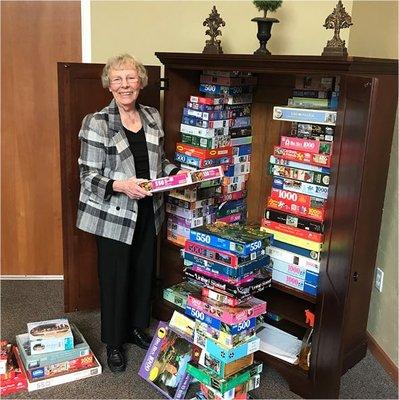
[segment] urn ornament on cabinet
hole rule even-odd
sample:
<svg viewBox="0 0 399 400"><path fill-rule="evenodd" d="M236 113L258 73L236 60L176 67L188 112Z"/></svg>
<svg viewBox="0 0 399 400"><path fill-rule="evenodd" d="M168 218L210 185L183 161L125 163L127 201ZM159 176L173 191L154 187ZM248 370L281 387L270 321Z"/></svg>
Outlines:
<svg viewBox="0 0 399 400"><path fill-rule="evenodd" d="M267 18L267 12L273 12L277 10L281 6L283 1L280 1L253 1L253 3L259 11L263 11L264 14L263 17L254 17L251 21L257 22L258 31L257 33L257 37L260 43L260 47L253 54L264 55L271 55L270 51L266 47L266 42L270 39L271 35L272 24L281 22L275 18Z"/></svg>

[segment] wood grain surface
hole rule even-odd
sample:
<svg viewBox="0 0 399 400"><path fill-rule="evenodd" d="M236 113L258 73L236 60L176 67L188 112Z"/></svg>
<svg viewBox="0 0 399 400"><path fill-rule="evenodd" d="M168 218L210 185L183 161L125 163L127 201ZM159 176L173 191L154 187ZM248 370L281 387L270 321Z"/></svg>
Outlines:
<svg viewBox="0 0 399 400"><path fill-rule="evenodd" d="M2 205L1 209L2 225L2 275L55 275L62 274L62 251L60 165L58 123L57 61L81 61L80 2L33 2L11 1L1 3L1 22L2 134L2 185Z"/></svg>

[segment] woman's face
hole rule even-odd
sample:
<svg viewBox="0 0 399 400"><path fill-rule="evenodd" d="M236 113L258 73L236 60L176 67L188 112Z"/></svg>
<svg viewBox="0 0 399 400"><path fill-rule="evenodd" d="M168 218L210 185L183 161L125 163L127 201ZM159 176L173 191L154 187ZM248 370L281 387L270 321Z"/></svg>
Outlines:
<svg viewBox="0 0 399 400"><path fill-rule="evenodd" d="M141 80L138 75L137 71L130 66L126 66L121 69L110 69L109 74L109 89L118 105L125 106L134 105L138 97L140 91L142 87Z"/></svg>

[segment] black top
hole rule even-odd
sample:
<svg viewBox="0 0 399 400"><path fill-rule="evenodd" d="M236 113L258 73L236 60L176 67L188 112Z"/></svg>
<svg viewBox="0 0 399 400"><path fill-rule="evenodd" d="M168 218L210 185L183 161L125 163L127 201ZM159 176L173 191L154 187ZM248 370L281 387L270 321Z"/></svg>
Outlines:
<svg viewBox="0 0 399 400"><path fill-rule="evenodd" d="M133 155L136 173L136 178L146 179L150 179L149 164L148 152L146 140L144 131L143 127L136 133L131 131L124 127L123 127L129 143L129 147ZM113 188L113 184L114 180L110 179L106 187L105 199L109 200L110 196L114 194Z"/></svg>
<svg viewBox="0 0 399 400"><path fill-rule="evenodd" d="M129 146L134 158L135 164L136 178L143 179L150 179L149 162L148 152L144 129L142 128L137 132L133 132L125 128L124 128L127 138L129 142Z"/></svg>
<svg viewBox="0 0 399 400"><path fill-rule="evenodd" d="M133 155L136 173L136 178L146 179L150 180L149 162L148 151L145 135L143 127L136 133L129 130L124 127L125 132L129 143L129 147ZM109 200L110 196L114 194L113 188L112 188L114 180L111 179L108 183L106 187L105 199ZM173 169L169 175L175 175L180 169L176 167L177 168Z"/></svg>

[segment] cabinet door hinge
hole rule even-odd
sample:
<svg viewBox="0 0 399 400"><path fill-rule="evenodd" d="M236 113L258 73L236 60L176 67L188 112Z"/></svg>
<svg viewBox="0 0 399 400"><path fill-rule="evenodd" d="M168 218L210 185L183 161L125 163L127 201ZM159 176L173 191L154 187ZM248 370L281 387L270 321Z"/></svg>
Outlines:
<svg viewBox="0 0 399 400"><path fill-rule="evenodd" d="M167 78L160 78L160 90L169 90L169 79Z"/></svg>

